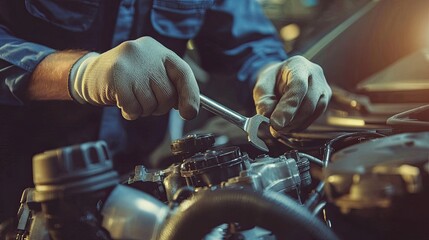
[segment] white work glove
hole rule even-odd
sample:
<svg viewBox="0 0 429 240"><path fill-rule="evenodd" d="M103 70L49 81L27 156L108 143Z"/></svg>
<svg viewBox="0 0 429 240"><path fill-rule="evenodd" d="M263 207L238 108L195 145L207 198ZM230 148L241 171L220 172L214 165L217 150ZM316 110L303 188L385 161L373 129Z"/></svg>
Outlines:
<svg viewBox="0 0 429 240"><path fill-rule="evenodd" d="M318 65L313 63L301 56L294 56L283 62L271 65L263 70L259 75L253 93L257 113L264 115L270 118L271 132L274 137L279 133L287 133L293 131L300 131L307 127L325 111L331 96L332 92L324 76L322 68Z"/></svg>
<svg viewBox="0 0 429 240"><path fill-rule="evenodd" d="M111 105L117 105L121 110L124 119L132 120L142 116L166 114L172 107L178 108L182 118L189 119L195 117L199 109L199 89L195 78L189 65L173 52L165 47L155 40L149 37L143 37L133 41L128 41L102 54L94 53L89 53L76 62L71 70L69 81L69 89L72 96L76 101L100 106Z"/></svg>

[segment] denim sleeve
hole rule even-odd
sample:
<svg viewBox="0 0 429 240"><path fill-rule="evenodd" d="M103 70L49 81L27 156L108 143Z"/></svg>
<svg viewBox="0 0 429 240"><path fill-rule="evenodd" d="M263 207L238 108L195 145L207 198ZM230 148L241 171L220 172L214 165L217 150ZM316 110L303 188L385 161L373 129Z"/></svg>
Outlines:
<svg viewBox="0 0 429 240"><path fill-rule="evenodd" d="M203 68L210 72L219 72L235 76L239 81L244 82L250 87L253 87L257 75L260 69L268 63L285 60L287 56L282 42L278 37L276 29L265 15L262 8L256 0L217 0L215 5L206 12L204 24L200 32L195 40L200 55Z"/></svg>
<svg viewBox="0 0 429 240"><path fill-rule="evenodd" d="M23 104L23 94L31 74L39 62L40 62L48 55L54 52L54 50L45 46L23 40L13 36L13 34L4 26L0 24L0 104L7 105L19 105Z"/></svg>

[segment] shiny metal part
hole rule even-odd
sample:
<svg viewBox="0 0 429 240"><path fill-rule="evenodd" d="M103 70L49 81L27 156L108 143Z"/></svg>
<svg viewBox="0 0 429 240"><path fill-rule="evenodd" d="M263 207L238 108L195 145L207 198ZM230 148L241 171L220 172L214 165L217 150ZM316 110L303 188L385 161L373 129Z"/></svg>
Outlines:
<svg viewBox="0 0 429 240"><path fill-rule="evenodd" d="M123 185L118 185L112 192L102 209L101 213L103 217L103 221L102 226L107 230L108 230L112 239L156 239L156 237L160 227L164 222L169 212L168 206L156 199L145 193Z"/></svg>
<svg viewBox="0 0 429 240"><path fill-rule="evenodd" d="M221 117L242 129L248 134L248 140L252 145L258 149L263 151L268 152L268 148L266 144L258 137L258 131L260 126L264 123L269 124L269 120L267 117L260 115L256 115L249 118L242 115L222 105L203 95L200 95L201 105L203 108Z"/></svg>
<svg viewBox="0 0 429 240"><path fill-rule="evenodd" d="M255 159L255 161L251 163L249 168L240 172L240 176L230 179L224 184L225 186L232 185L244 185L252 187L253 189L261 191L268 190L279 192L287 192L293 190L298 189L301 184L301 180L297 164L295 159L289 159L284 156L280 156L279 158L272 158L268 156L262 156Z"/></svg>
<svg viewBox="0 0 429 240"><path fill-rule="evenodd" d="M166 171L170 170L168 169L160 171L148 171L148 169L142 165L137 165L134 170L134 174L128 179L128 184L130 184L136 182L162 182L165 176Z"/></svg>

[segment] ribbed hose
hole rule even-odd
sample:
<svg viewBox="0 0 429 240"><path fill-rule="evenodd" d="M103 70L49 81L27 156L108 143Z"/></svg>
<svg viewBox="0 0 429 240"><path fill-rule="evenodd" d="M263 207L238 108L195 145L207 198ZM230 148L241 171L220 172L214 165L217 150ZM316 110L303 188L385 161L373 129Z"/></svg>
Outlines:
<svg viewBox="0 0 429 240"><path fill-rule="evenodd" d="M279 193L269 191L262 193L236 189L222 189L210 192L208 191L198 195L188 201L183 202L176 213L171 216L164 225L160 232L160 240L200 240L215 227L224 223L235 222L246 224L259 226L273 232L279 240L288 239L303 239L310 237L313 239L326 239L333 240L338 239L333 232L304 208L288 197Z"/></svg>

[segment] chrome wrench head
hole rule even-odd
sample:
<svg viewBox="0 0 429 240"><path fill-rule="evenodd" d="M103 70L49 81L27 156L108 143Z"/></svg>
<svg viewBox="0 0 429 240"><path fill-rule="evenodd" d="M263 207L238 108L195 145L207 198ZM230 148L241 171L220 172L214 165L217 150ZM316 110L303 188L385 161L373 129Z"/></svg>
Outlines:
<svg viewBox="0 0 429 240"><path fill-rule="evenodd" d="M267 124L268 127L269 125L269 119L262 115L258 115L258 114L249 118L246 122L244 129L247 133L248 135L248 139L249 143L258 149L262 151L268 152L269 151L267 146L263 140L259 138L258 133L259 127L263 124Z"/></svg>

